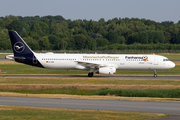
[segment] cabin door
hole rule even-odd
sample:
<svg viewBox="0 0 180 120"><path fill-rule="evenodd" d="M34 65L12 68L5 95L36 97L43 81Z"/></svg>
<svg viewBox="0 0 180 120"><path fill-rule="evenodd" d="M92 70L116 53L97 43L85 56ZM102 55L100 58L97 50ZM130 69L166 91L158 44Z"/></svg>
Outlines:
<svg viewBox="0 0 180 120"><path fill-rule="evenodd" d="M120 65L124 65L124 57L121 57L120 60Z"/></svg>
<svg viewBox="0 0 180 120"><path fill-rule="evenodd" d="M158 57L155 56L154 59L154 65L158 65Z"/></svg>

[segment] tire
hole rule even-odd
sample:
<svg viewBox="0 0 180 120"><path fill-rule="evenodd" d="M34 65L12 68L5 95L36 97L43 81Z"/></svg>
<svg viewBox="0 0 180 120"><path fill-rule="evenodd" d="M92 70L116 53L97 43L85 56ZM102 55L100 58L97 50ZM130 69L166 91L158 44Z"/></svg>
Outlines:
<svg viewBox="0 0 180 120"><path fill-rule="evenodd" d="M89 71L88 76L88 77L92 77L93 75L93 71L91 74Z"/></svg>
<svg viewBox="0 0 180 120"><path fill-rule="evenodd" d="M155 79L157 76L155 73L154 75Z"/></svg>

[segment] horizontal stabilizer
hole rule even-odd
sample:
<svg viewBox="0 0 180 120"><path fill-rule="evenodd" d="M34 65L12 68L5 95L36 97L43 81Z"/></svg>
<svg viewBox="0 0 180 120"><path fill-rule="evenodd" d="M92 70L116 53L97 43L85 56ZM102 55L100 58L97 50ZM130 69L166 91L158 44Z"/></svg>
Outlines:
<svg viewBox="0 0 180 120"><path fill-rule="evenodd" d="M12 60L16 59L26 59L23 57L14 57L14 55L8 55L4 58L6 59L14 61Z"/></svg>

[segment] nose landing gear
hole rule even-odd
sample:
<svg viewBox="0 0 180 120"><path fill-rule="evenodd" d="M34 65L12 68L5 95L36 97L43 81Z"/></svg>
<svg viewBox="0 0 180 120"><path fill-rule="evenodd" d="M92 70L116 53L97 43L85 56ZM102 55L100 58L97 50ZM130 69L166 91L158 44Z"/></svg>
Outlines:
<svg viewBox="0 0 180 120"><path fill-rule="evenodd" d="M154 70L154 77L156 78L157 77L156 70Z"/></svg>

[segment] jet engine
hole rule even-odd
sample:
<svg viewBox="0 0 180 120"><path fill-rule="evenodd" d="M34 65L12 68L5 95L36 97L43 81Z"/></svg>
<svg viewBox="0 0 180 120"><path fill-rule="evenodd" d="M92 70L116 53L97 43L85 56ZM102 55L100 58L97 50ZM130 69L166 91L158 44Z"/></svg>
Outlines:
<svg viewBox="0 0 180 120"><path fill-rule="evenodd" d="M116 68L114 67L101 67L103 68L99 68L99 72L98 70L97 73L102 74L111 74L111 75L116 73Z"/></svg>

